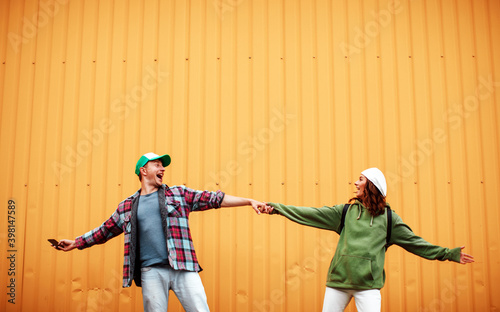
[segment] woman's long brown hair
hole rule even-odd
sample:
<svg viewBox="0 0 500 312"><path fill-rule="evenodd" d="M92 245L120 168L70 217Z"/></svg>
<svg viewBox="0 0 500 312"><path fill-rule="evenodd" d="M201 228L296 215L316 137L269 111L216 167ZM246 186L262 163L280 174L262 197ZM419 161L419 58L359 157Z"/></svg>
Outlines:
<svg viewBox="0 0 500 312"><path fill-rule="evenodd" d="M366 185L362 195L359 197L350 198L349 203L351 203L356 200L360 201L367 209L371 215L376 216L380 215L385 213L386 199L372 182L367 179Z"/></svg>

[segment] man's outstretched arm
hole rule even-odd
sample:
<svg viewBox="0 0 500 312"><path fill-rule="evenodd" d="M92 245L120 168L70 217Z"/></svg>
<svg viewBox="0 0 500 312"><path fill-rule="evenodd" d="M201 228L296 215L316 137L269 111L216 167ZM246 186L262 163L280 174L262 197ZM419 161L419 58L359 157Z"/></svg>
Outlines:
<svg viewBox="0 0 500 312"><path fill-rule="evenodd" d="M221 207L230 207L247 206L251 206L255 210L257 214L260 214L263 209L265 208L266 204L263 202L261 202L251 199L239 197L228 195L226 194L223 199L222 204L221 202Z"/></svg>

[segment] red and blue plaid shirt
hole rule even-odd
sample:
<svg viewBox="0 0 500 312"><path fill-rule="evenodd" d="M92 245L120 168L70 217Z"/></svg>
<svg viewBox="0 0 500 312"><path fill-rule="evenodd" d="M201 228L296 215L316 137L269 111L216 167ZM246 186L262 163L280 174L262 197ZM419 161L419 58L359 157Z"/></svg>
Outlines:
<svg viewBox="0 0 500 312"><path fill-rule="evenodd" d="M162 185L158 192L160 206L166 209L160 209L163 226L165 230L166 245L169 263L174 270L184 270L198 272L202 270L197 259L193 244L188 222L189 212L200 211L220 207L225 194L221 191L213 192L193 190L184 186L172 186ZM134 279L137 286L141 286L140 279L140 267L138 267L139 259L137 244L138 237L137 230L137 211L139 200L140 190L121 202L115 212L100 226L76 238L76 244L79 249L84 249L97 244L102 244L124 232L124 255L123 278L123 287L130 287Z"/></svg>

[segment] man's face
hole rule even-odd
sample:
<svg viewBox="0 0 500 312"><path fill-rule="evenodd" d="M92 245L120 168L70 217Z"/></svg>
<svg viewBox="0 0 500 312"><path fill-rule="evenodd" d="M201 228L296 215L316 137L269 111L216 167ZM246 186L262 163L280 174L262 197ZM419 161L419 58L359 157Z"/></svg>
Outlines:
<svg viewBox="0 0 500 312"><path fill-rule="evenodd" d="M157 160L149 161L145 166L141 168L141 173L144 172L147 174L143 175L143 181L147 183L152 184L158 187L162 185L162 181L165 169L162 164L161 160Z"/></svg>

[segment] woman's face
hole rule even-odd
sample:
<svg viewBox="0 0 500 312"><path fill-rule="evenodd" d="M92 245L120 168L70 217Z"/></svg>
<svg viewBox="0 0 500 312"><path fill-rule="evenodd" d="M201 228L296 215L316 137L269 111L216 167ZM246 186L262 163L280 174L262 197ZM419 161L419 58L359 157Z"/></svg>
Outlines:
<svg viewBox="0 0 500 312"><path fill-rule="evenodd" d="M356 197L362 198L361 197L363 196L365 187L366 187L367 179L364 175L361 174L358 180L358 181L355 182L355 185L357 189Z"/></svg>

